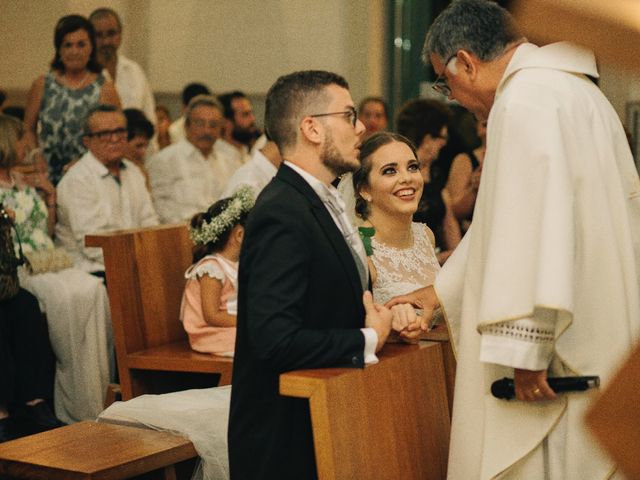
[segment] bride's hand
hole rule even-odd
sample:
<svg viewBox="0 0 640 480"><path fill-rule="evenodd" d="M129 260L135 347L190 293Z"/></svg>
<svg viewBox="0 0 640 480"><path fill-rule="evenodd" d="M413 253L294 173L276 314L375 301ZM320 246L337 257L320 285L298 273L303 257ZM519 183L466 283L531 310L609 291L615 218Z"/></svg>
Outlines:
<svg viewBox="0 0 640 480"><path fill-rule="evenodd" d="M415 310L412 305L404 303L406 304L398 304L391 307L392 316L392 329L397 332L401 332L408 328L408 327L416 322L417 316Z"/></svg>
<svg viewBox="0 0 640 480"><path fill-rule="evenodd" d="M427 331L429 323L432 318L434 310L439 306L439 302L435 293L433 286L428 286L405 295L393 298L384 305L388 308L391 308L396 305L408 303L419 309L423 310L422 316L418 317L420 328L423 331Z"/></svg>

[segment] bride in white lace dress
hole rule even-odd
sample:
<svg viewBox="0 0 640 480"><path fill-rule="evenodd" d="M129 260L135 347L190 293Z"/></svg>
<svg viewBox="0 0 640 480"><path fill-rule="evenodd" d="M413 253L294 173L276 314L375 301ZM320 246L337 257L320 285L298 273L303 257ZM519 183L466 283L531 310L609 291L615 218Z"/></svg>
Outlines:
<svg viewBox="0 0 640 480"><path fill-rule="evenodd" d="M435 254L433 233L425 224L411 222L418 205L424 187L415 150L411 143L400 135L384 132L370 137L361 147L361 168L353 174L353 183L356 199L356 213L364 222L360 230L369 259L374 299L377 303L384 304L393 297L405 294L433 283L440 267Z"/></svg>

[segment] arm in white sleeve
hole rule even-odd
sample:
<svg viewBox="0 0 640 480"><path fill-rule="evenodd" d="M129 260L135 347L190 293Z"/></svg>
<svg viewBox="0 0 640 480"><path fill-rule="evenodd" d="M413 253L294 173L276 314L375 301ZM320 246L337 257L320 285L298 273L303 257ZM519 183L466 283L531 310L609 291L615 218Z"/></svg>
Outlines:
<svg viewBox="0 0 640 480"><path fill-rule="evenodd" d="M102 248L85 247L84 237L89 234L105 231L110 228L109 219L105 212L105 200L100 198L101 189L96 186L90 179L81 177L60 184L58 188L58 206L68 220L69 226L78 249L88 260L103 263Z"/></svg>
<svg viewBox="0 0 640 480"><path fill-rule="evenodd" d="M177 223L182 220L176 213L175 187L176 179L174 174L175 168L170 168L173 158L168 158L160 154L151 158L147 167L150 179L151 189L153 197L153 203L162 223Z"/></svg>
<svg viewBox="0 0 640 480"><path fill-rule="evenodd" d="M547 310L533 317L504 322L483 326L480 330L482 336L480 360L484 362L497 364L534 371L547 369L554 354L554 345L556 318L556 311Z"/></svg>
<svg viewBox="0 0 640 480"><path fill-rule="evenodd" d="M378 363L378 358L375 353L375 349L377 345L378 341L378 336L376 332L373 328L362 328L361 330L365 338L364 357L364 361L365 365L374 364Z"/></svg>

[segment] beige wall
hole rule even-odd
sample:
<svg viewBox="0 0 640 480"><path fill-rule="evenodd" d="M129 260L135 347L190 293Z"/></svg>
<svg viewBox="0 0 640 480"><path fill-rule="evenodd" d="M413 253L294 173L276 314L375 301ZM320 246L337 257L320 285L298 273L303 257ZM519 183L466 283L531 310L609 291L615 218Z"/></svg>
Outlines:
<svg viewBox="0 0 640 480"><path fill-rule="evenodd" d="M354 100L369 94L383 94L385 87L385 0L213 0L122 0L118 1L80 0L0 0L0 44L3 50L0 74L0 87L13 91L25 91L37 75L45 72L53 55L53 28L58 18L69 13L89 14L95 7L108 6L118 11L123 18L124 28L123 52L137 61L146 69L152 87L156 92L177 93L189 81L205 82L216 92L238 88L258 96L264 93L279 75L300 69L327 69L343 74L351 83Z"/></svg>

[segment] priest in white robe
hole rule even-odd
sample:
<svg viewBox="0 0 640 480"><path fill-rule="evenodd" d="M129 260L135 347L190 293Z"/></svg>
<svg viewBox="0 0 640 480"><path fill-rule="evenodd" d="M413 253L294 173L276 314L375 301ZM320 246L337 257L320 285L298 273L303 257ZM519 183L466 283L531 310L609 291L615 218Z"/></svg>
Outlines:
<svg viewBox="0 0 640 480"><path fill-rule="evenodd" d="M508 13L494 2L483 0L457 0L435 20L427 36L424 53L438 76L433 88L459 102L488 124L487 148L472 227L438 276L435 286L394 301L411 301L428 309L440 305L444 311L456 351L457 367L448 479L559 479L572 480L617 478L616 468L585 430L583 415L597 393L592 391L555 395L546 378L558 376L598 375L605 386L638 337L640 321L640 183L620 120L606 98L586 75L598 77L594 54L563 42L539 48L522 38ZM514 377L517 400L494 399L490 392L491 383L504 377Z"/></svg>

